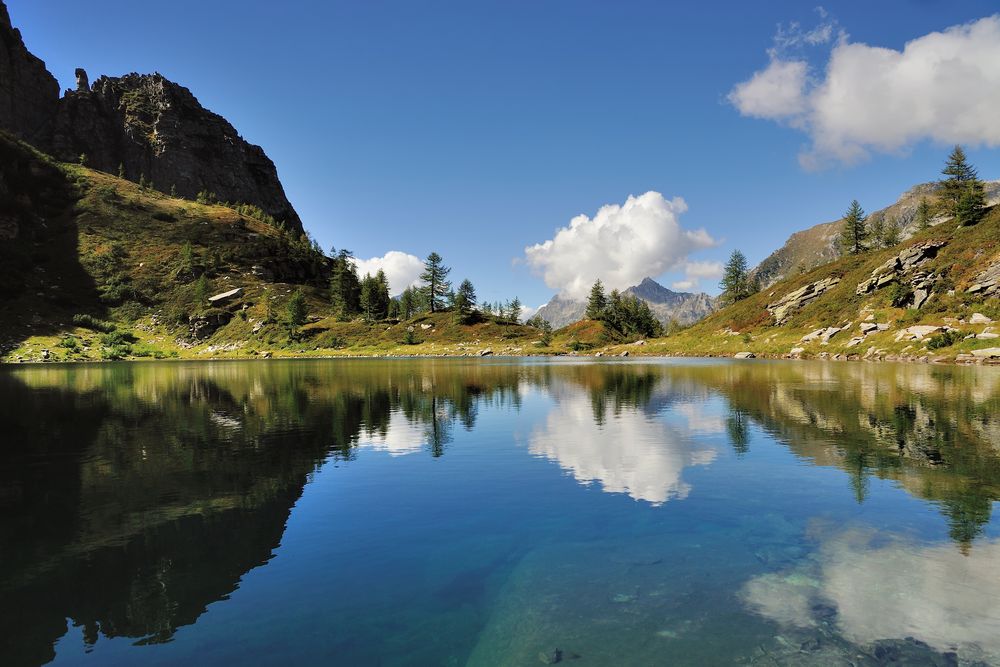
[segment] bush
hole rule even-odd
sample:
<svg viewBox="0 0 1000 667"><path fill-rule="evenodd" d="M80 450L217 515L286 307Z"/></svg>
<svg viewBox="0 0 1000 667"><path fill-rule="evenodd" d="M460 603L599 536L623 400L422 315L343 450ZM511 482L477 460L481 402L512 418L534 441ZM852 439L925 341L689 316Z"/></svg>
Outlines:
<svg viewBox="0 0 1000 667"><path fill-rule="evenodd" d="M929 339L927 344L928 348L933 350L951 346L965 338L966 332L952 329L933 336Z"/></svg>
<svg viewBox="0 0 1000 667"><path fill-rule="evenodd" d="M79 345L78 339L74 336L70 336L63 339L58 343L59 346L64 348L68 350L74 351L78 349Z"/></svg>
<svg viewBox="0 0 1000 667"><path fill-rule="evenodd" d="M116 325L110 322L104 321L87 314L75 314L72 319L74 325L97 332L104 333L109 333L115 331Z"/></svg>
<svg viewBox="0 0 1000 667"><path fill-rule="evenodd" d="M891 304L895 307L903 307L912 301L914 296L912 288L907 284L895 282L889 295Z"/></svg>

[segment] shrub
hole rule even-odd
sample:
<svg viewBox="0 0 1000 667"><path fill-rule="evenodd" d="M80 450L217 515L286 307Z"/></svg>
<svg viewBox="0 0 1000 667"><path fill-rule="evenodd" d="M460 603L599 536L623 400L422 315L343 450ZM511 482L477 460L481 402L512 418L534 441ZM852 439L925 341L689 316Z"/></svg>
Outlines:
<svg viewBox="0 0 1000 667"><path fill-rule="evenodd" d="M74 336L70 336L63 339L58 343L59 346L64 348L68 350L74 351L78 349L79 345L78 339Z"/></svg>
<svg viewBox="0 0 1000 667"><path fill-rule="evenodd" d="M88 314L77 314L73 316L72 321L76 326L102 333L109 333L115 331L116 327L113 323L101 320Z"/></svg>
<svg viewBox="0 0 1000 667"><path fill-rule="evenodd" d="M889 295L891 304L895 307L903 307L912 301L914 296L912 288L907 284L895 282Z"/></svg>
<svg viewBox="0 0 1000 667"><path fill-rule="evenodd" d="M929 339L927 345L929 349L938 349L950 346L964 339L966 332L952 329L933 336Z"/></svg>

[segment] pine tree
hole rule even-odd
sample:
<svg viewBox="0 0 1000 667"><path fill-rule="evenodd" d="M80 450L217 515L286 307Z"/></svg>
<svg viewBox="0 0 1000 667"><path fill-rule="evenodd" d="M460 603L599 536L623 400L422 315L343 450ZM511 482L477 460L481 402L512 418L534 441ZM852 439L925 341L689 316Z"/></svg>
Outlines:
<svg viewBox="0 0 1000 667"><path fill-rule="evenodd" d="M86 153L81 153L78 158L78 161L81 166L86 166L88 162L88 157Z"/></svg>
<svg viewBox="0 0 1000 667"><path fill-rule="evenodd" d="M142 189L146 189L148 186L144 172L140 174L139 187Z"/></svg>
<svg viewBox="0 0 1000 667"><path fill-rule="evenodd" d="M467 323L470 319L476 307L476 292L470 280L466 279L461 283L453 301L456 312L456 318L459 323Z"/></svg>
<svg viewBox="0 0 1000 667"><path fill-rule="evenodd" d="M853 200L844 218L844 225L840 240L842 252L846 254L858 254L866 250L865 241L868 235L867 224L867 216L857 200Z"/></svg>
<svg viewBox="0 0 1000 667"><path fill-rule="evenodd" d="M546 319L539 318L540 322L539 327L542 333L541 344L547 348L552 343L552 326Z"/></svg>
<svg viewBox="0 0 1000 667"><path fill-rule="evenodd" d="M359 304L363 315L368 322L375 322L385 319L388 315L389 303L388 283L384 272L380 269L374 277L367 273L361 281L359 299Z"/></svg>
<svg viewBox="0 0 1000 667"><path fill-rule="evenodd" d="M508 320L519 323L522 309L522 304L517 296L508 304L507 312Z"/></svg>
<svg viewBox="0 0 1000 667"><path fill-rule="evenodd" d="M899 219L895 216L891 216L886 222L884 227L882 239L882 247L886 248L890 248L898 244L901 239L901 227Z"/></svg>
<svg viewBox="0 0 1000 667"><path fill-rule="evenodd" d="M417 306L415 298L414 289L411 287L407 287L400 296L399 303L400 318L406 320L410 319L417 311Z"/></svg>
<svg viewBox="0 0 1000 667"><path fill-rule="evenodd" d="M870 220L868 226L868 234L872 248L879 248L884 247L886 224L883 215L873 215Z"/></svg>
<svg viewBox="0 0 1000 667"><path fill-rule="evenodd" d="M306 323L308 313L308 309L304 294L302 293L301 289L296 289L293 293L286 306L286 324L288 328L290 338L294 337L300 327Z"/></svg>
<svg viewBox="0 0 1000 667"><path fill-rule="evenodd" d="M120 162L119 166L118 167L118 178L122 179L126 179L126 175L125 168L123 162Z"/></svg>
<svg viewBox="0 0 1000 667"><path fill-rule="evenodd" d="M966 187L959 200L955 210L955 216L960 226L966 226L973 225L979 222L985 212L986 204L985 190L982 182L977 179L969 182Z"/></svg>
<svg viewBox="0 0 1000 667"><path fill-rule="evenodd" d="M751 281L749 274L747 260L744 254L738 249L733 251L724 269L724 274L719 286L723 290L722 298L725 303L731 304L744 299L751 295L754 291L751 287Z"/></svg>
<svg viewBox="0 0 1000 667"><path fill-rule="evenodd" d="M946 165L942 172L947 178L941 182L944 199L949 203L949 209L953 215L957 215L958 206L970 183L978 181L978 176L976 171L968 162L963 149L960 145L956 145L947 160Z"/></svg>
<svg viewBox="0 0 1000 667"><path fill-rule="evenodd" d="M338 252L332 251L335 256L332 263L330 286L330 292L331 304L336 315L342 320L346 320L360 312L360 295L361 287L352 253L346 249L342 249Z"/></svg>
<svg viewBox="0 0 1000 667"><path fill-rule="evenodd" d="M926 197L922 197L916 212L916 222L918 230L922 231L927 229L930 227L931 213L931 209Z"/></svg>
<svg viewBox="0 0 1000 667"><path fill-rule="evenodd" d="M170 196L173 198L177 198L178 194L177 189L175 184L172 184L170 190Z"/></svg>
<svg viewBox="0 0 1000 667"><path fill-rule="evenodd" d="M592 320L597 320L601 319L608 304L605 294L602 282L598 278L591 288L586 311L586 318Z"/></svg>
<svg viewBox="0 0 1000 667"><path fill-rule="evenodd" d="M450 284L446 279L451 269L443 265L442 258L435 252L431 252L424 263L424 270L420 277L424 284L423 293L431 313L441 310L443 306L443 299L448 293L450 289Z"/></svg>

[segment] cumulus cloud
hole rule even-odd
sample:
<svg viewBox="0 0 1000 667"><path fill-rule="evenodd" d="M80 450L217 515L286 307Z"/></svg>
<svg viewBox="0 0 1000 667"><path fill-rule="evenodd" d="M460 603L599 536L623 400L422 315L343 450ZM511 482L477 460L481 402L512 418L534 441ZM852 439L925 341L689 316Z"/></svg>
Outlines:
<svg viewBox="0 0 1000 667"><path fill-rule="evenodd" d="M388 280L391 295L399 295L403 290L419 281L419 276L423 269L423 261L411 254L393 250L388 252L384 256L367 259L357 259L353 260L361 277L367 274L375 275L379 269L384 271Z"/></svg>
<svg viewBox="0 0 1000 667"><path fill-rule="evenodd" d="M547 286L573 298L584 298L595 279L601 279L607 288L623 289L638 283L647 276L655 276L684 266L691 252L716 245L716 241L704 230L687 230L681 227L679 217L688 209L685 201L679 197L667 200L660 193L651 191L639 196L629 196L623 205L611 204L601 207L593 218L581 214L571 220L568 226L558 229L553 238L525 249L527 263L543 277Z"/></svg>
<svg viewBox="0 0 1000 667"><path fill-rule="evenodd" d="M718 280L723 274L724 268L721 262L713 261L690 261L685 263L684 268L685 278L672 283L672 288L676 290L693 290L698 288L702 279Z"/></svg>
<svg viewBox="0 0 1000 667"><path fill-rule="evenodd" d="M780 33L769 52L769 64L732 89L727 98L743 115L785 123L808 133L812 144L800 156L800 162L809 169L834 161L850 164L867 158L871 152L898 153L925 139L944 144L1000 146L1000 123L996 123L996 109L1000 107L1000 14L915 38L899 50L850 42L846 34L831 29L814 36L811 42L805 37L787 38ZM793 53L799 48L826 40L834 44L823 68L812 68L804 57Z"/></svg>

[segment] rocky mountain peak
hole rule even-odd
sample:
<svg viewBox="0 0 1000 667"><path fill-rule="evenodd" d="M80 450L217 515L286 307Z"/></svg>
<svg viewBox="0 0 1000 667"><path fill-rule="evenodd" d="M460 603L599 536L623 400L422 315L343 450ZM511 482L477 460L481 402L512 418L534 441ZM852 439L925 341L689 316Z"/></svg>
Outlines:
<svg viewBox="0 0 1000 667"><path fill-rule="evenodd" d="M116 174L122 165L126 177L137 182L142 177L164 192L174 187L179 195L194 199L201 190L214 193L219 200L255 205L293 232L302 232L302 222L285 194L274 165L260 146L246 142L226 119L204 108L190 90L158 74L131 73L120 77L101 76L91 84L85 70L76 69L76 88L59 97L59 86L42 61L26 50L18 30L12 28L7 8L0 0L0 128L24 139L61 160L76 162L84 154L90 167Z"/></svg>

